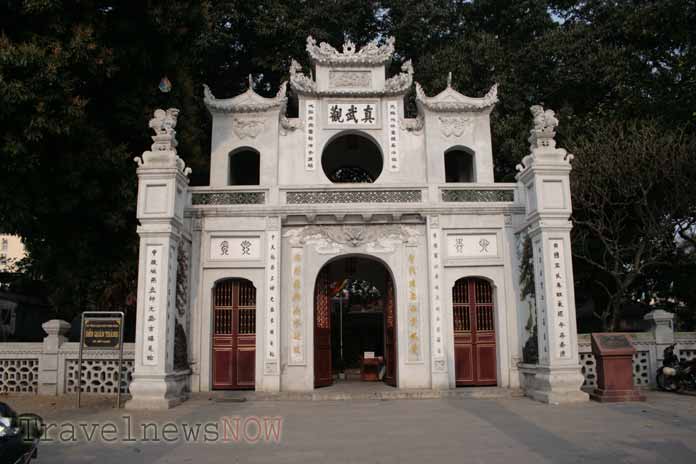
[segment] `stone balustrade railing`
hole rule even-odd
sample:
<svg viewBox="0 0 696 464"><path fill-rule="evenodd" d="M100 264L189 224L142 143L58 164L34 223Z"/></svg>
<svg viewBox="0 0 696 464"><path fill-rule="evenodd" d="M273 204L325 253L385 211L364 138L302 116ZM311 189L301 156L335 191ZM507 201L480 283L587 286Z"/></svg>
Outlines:
<svg viewBox="0 0 696 464"><path fill-rule="evenodd" d="M481 204L500 203L509 205L522 203L516 184L504 183L486 184L464 183L452 183L438 186L431 186L411 184L407 185L384 185L366 184L354 185L338 184L267 187L259 186L203 187L190 187L191 207L257 205L278 206L352 204L394 204L407 205L453 203Z"/></svg>
<svg viewBox="0 0 696 464"><path fill-rule="evenodd" d="M51 395L59 395L76 392L77 365L79 344L67 342L65 336L71 327L66 321L52 320L43 325L47 335L43 343L0 343L0 393L25 393ZM673 343L677 343L677 352L682 359L696 359L696 332L673 332L672 314L657 310L645 317L653 323L650 332L630 334L636 350L633 362L633 376L635 385L642 388L651 388L655 386L655 372L661 364L664 348ZM90 351L83 352L82 391L86 393L116 393L118 353L114 351ZM581 369L585 379L583 388L592 389L596 386L595 358L591 351L590 334L579 334L578 339ZM124 346L121 391L126 394L132 377L135 344L127 342ZM523 388L526 377L533 377L535 366L520 364L520 370L523 376Z"/></svg>
<svg viewBox="0 0 696 464"><path fill-rule="evenodd" d="M648 332L634 333L629 334L636 351L633 357L633 379L635 387L644 388L654 388L656 384L656 371L662 363L664 349L671 344L676 343L675 353L682 359L688 360L696 358L696 332L673 332L673 314L660 310L656 310L644 316L651 324L651 328ZM592 352L590 334L579 334L578 338L580 365L584 379L583 388L587 390L593 390L597 384L596 360ZM533 381L536 366L527 364L519 364L523 388Z"/></svg>
<svg viewBox="0 0 696 464"><path fill-rule="evenodd" d="M66 335L71 325L62 320L51 320L42 325L47 334L43 343L0 343L0 393L25 393L49 395L59 395L76 392L79 344L67 342ZM115 393L117 387L118 351L84 350L81 377L82 393ZM127 393L132 376L135 347L133 343L124 343L121 383L121 392Z"/></svg>

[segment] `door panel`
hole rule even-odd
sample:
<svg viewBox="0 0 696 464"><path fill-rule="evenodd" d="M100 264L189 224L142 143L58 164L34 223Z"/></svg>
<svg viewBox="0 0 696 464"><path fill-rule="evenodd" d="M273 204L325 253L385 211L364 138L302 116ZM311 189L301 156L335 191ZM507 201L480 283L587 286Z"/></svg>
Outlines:
<svg viewBox="0 0 696 464"><path fill-rule="evenodd" d="M384 310L385 316L384 330L385 352L385 371L384 382L389 385L396 386L396 365L397 361L396 352L396 332L395 327L396 323L394 290L391 278L387 277L386 287L387 291L386 305Z"/></svg>
<svg viewBox="0 0 696 464"><path fill-rule="evenodd" d="M497 385L496 352L494 318L493 296L492 288L486 280L469 278L457 280L453 289L453 311L455 366L455 378L457 386L474 385Z"/></svg>
<svg viewBox="0 0 696 464"><path fill-rule="evenodd" d="M314 312L315 316L314 341L314 386L318 387L331 385L333 380L332 374L331 355L331 318L329 300L329 291L328 284L327 269L325 268L320 271L315 288L315 297Z"/></svg>
<svg viewBox="0 0 696 464"><path fill-rule="evenodd" d="M234 279L217 283L213 293L213 389L247 389L255 387L255 331L256 309L256 290L251 282L239 279Z"/></svg>

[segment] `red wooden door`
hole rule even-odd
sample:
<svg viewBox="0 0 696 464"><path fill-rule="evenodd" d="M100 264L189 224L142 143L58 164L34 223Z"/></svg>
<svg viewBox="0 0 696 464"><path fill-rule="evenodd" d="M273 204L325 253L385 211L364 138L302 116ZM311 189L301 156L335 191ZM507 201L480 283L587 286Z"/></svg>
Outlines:
<svg viewBox="0 0 696 464"><path fill-rule="evenodd" d="M457 280L453 289L454 354L455 362L455 377L457 386L476 385L497 385L496 366L496 349L494 319L493 294L491 285L486 280L471 278Z"/></svg>
<svg viewBox="0 0 696 464"><path fill-rule="evenodd" d="M321 270L316 282L314 304L315 323L314 332L314 383L315 387L328 386L332 384L332 364L331 360L332 356L331 349L331 320L329 294L328 272L326 268Z"/></svg>
<svg viewBox="0 0 696 464"><path fill-rule="evenodd" d="M396 341L395 318L395 305L393 284L390 278L387 278L386 287L386 305L384 309L384 330L385 352L385 369L384 382L389 385L396 386Z"/></svg>
<svg viewBox="0 0 696 464"><path fill-rule="evenodd" d="M255 338L256 306L256 289L250 281L234 279L221 282L216 285L213 296L213 389L253 389L255 385Z"/></svg>

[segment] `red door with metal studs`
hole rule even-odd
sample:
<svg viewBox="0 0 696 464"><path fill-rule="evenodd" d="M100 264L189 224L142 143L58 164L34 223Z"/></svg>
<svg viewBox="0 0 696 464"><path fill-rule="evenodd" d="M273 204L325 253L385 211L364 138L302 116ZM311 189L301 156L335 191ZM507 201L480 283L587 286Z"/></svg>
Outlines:
<svg viewBox="0 0 696 464"><path fill-rule="evenodd" d="M213 291L213 389L253 389L255 385L255 336L256 314L256 289L250 281L238 279L234 279L218 282Z"/></svg>
<svg viewBox="0 0 696 464"><path fill-rule="evenodd" d="M490 283L486 280L474 278L465 278L457 281L453 289L454 356L455 360L455 378L457 386L490 385L497 385L496 364L496 343L494 317L493 292Z"/></svg>

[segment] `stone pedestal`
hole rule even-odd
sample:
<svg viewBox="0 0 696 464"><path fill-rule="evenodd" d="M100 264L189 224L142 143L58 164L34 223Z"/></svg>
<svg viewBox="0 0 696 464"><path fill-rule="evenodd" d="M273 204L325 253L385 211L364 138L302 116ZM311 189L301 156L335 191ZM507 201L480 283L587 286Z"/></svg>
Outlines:
<svg viewBox="0 0 696 464"><path fill-rule="evenodd" d="M179 405L189 397L189 386L190 370L167 373L163 375L157 374L140 374L133 381L130 386L130 392L133 398L127 402L126 408L133 410L153 410L168 409Z"/></svg>
<svg viewBox="0 0 696 464"><path fill-rule="evenodd" d="M592 334L592 350L596 360L597 388L590 394L591 400L607 402L645 401L645 396L634 387L633 376L633 356L635 350L628 335L613 333Z"/></svg>

